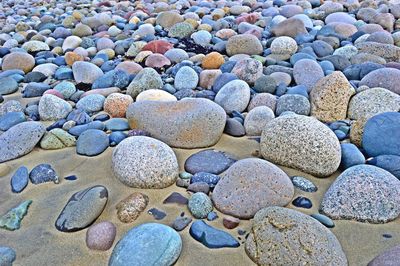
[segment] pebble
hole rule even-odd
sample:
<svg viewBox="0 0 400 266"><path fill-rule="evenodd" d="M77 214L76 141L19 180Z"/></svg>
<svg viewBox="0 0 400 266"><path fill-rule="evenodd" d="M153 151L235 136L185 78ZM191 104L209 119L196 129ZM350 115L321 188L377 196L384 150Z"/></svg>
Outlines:
<svg viewBox="0 0 400 266"><path fill-rule="evenodd" d="M109 144L109 140L107 134L100 130L96 129L89 129L80 134L76 142L76 152L81 155L91 156L95 156L100 154L108 148Z"/></svg>
<svg viewBox="0 0 400 266"><path fill-rule="evenodd" d="M18 124L26 121L26 119L24 113L20 112L9 112L0 117L0 130L5 131Z"/></svg>
<svg viewBox="0 0 400 266"><path fill-rule="evenodd" d="M190 182L191 184L196 183L202 182L207 183L207 184L211 189L215 187L219 181L220 179L221 178L217 175L205 172L197 172L191 177Z"/></svg>
<svg viewBox="0 0 400 266"><path fill-rule="evenodd" d="M116 227L113 223L106 221L105 222L101 222L96 224L89 227L86 233L86 244L89 249L95 250L99 250L103 251L107 250L111 248L115 238L116 234Z"/></svg>
<svg viewBox="0 0 400 266"><path fill-rule="evenodd" d="M318 189L311 181L303 177L299 176L293 176L291 179L294 186L299 189L306 192L316 192Z"/></svg>
<svg viewBox="0 0 400 266"><path fill-rule="evenodd" d="M93 223L103 211L107 202L108 198L108 191L106 187L100 185L96 185L77 192L71 196L55 222L56 229L62 232L73 232L81 230L87 227Z"/></svg>
<svg viewBox="0 0 400 266"><path fill-rule="evenodd" d="M22 166L17 169L17 170L13 175L11 178L11 186L12 192L16 193L20 193L21 192L25 189L28 184L29 180L29 174L28 169L24 166Z"/></svg>
<svg viewBox="0 0 400 266"><path fill-rule="evenodd" d="M335 225L333 221L328 217L322 214L317 213L315 214L311 214L310 216L315 219L328 228L333 228Z"/></svg>
<svg viewBox="0 0 400 266"><path fill-rule="evenodd" d="M5 77L0 79L0 94L3 95L11 94L17 91L18 89L18 83L11 77Z"/></svg>
<svg viewBox="0 0 400 266"><path fill-rule="evenodd" d="M175 77L174 83L174 87L178 90L191 89L197 88L196 87L199 81L199 79L198 75L191 67L187 66L182 66L178 71Z"/></svg>
<svg viewBox="0 0 400 266"><path fill-rule="evenodd" d="M223 219L223 224L225 228L229 229L233 229L237 227L239 225L240 221L239 219L231 216L224 216Z"/></svg>
<svg viewBox="0 0 400 266"><path fill-rule="evenodd" d="M15 260L16 258L16 253L12 248L5 246L0 246L0 265L9 266L11 266Z"/></svg>
<svg viewBox="0 0 400 266"><path fill-rule="evenodd" d="M195 218L200 219L206 218L209 213L213 210L213 205L210 198L205 194L201 192L198 192L193 194L190 198L188 202L188 207L191 213Z"/></svg>
<svg viewBox="0 0 400 266"><path fill-rule="evenodd" d="M192 222L192 218L188 217L181 217L179 216L173 221L172 226L178 232L183 230Z"/></svg>
<svg viewBox="0 0 400 266"><path fill-rule="evenodd" d="M365 158L363 154L361 152L354 144L350 143L342 143L341 146L342 157L341 161L340 168L344 170L351 167L355 165L358 165L365 164Z"/></svg>
<svg viewBox="0 0 400 266"><path fill-rule="evenodd" d="M32 183L35 184L39 184L47 182L52 182L56 184L60 183L59 182L59 178L56 172L52 167L50 164L39 164L33 168L29 174L29 178Z"/></svg>
<svg viewBox="0 0 400 266"><path fill-rule="evenodd" d="M250 99L250 90L249 86L245 81L241 80L233 80L224 85L218 92L215 98L215 102L218 104L229 114L235 111L241 112L245 110L249 103Z"/></svg>
<svg viewBox="0 0 400 266"><path fill-rule="evenodd" d="M164 212L156 208L152 208L148 210L148 214L152 215L155 220L161 220L165 218L167 214Z"/></svg>
<svg viewBox="0 0 400 266"><path fill-rule="evenodd" d="M293 205L299 208L304 208L308 209L312 208L312 201L305 197L297 197L292 201L292 205Z"/></svg>
<svg viewBox="0 0 400 266"><path fill-rule="evenodd" d="M12 231L20 229L21 223L24 217L27 213L28 209L32 202L32 200L26 200L18 205L17 207L10 209L7 213L0 217L0 228L3 228L7 230Z"/></svg>
<svg viewBox="0 0 400 266"><path fill-rule="evenodd" d="M399 179L400 179L400 170L397 165L400 165L400 156L394 155L380 155L378 156L373 158L366 161L367 164L373 165L383 169L389 172L393 175Z"/></svg>
<svg viewBox="0 0 400 266"><path fill-rule="evenodd" d="M174 192L168 196L163 202L163 204L171 204L175 203L181 205L186 205L188 203L188 199L179 193L178 192Z"/></svg>
<svg viewBox="0 0 400 266"><path fill-rule="evenodd" d="M214 249L223 248L235 248L240 246L239 242L231 235L224 231L215 228L207 224L203 220L198 220L193 222L190 228L190 234L193 238L201 243L208 248Z"/></svg>
<svg viewBox="0 0 400 266"><path fill-rule="evenodd" d="M116 206L117 212L117 216L120 221L124 223L131 223L136 220L143 211L144 211L148 204L149 200L148 196L142 193L138 192L135 192L130 195L124 199L119 202Z"/></svg>
<svg viewBox="0 0 400 266"><path fill-rule="evenodd" d="M235 161L231 156L231 155L224 152L212 149L208 149L196 153L191 155L185 162L184 166L185 170L192 174L200 172L204 172L218 175L230 167Z"/></svg>

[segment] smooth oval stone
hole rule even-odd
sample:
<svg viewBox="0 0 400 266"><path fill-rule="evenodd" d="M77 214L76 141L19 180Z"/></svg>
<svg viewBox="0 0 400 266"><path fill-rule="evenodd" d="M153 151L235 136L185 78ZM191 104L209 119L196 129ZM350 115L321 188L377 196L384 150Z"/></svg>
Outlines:
<svg viewBox="0 0 400 266"><path fill-rule="evenodd" d="M114 146L118 145L122 140L124 140L127 136L128 135L123 132L119 131L114 131L116 132L112 132L109 136L109 142L110 146Z"/></svg>
<svg viewBox="0 0 400 266"><path fill-rule="evenodd" d="M354 144L350 143L342 143L341 146L341 150L342 156L341 161L340 168L345 170L346 169L351 167L355 165L364 164L365 164L365 158L364 156L358 148Z"/></svg>
<svg viewBox="0 0 400 266"><path fill-rule="evenodd" d="M190 228L189 233L193 238L201 243L205 246L212 249L228 247L234 248L240 246L239 242L231 235L224 231L215 228L207 224L203 220L198 220L193 222Z"/></svg>
<svg viewBox="0 0 400 266"><path fill-rule="evenodd" d="M312 204L311 200L307 199L309 198L303 197L298 197L292 201L292 204L297 207L301 208L305 208L309 209L312 208Z"/></svg>
<svg viewBox="0 0 400 266"><path fill-rule="evenodd" d="M11 266L15 260L16 258L16 253L12 248L5 246L0 246L0 265L5 266Z"/></svg>
<svg viewBox="0 0 400 266"><path fill-rule="evenodd" d="M26 121L26 120L25 116L23 112L9 112L0 117L0 130L2 131L6 131L12 127L13 126Z"/></svg>
<svg viewBox="0 0 400 266"><path fill-rule="evenodd" d="M80 191L73 194L67 203L58 217L55 223L57 230L64 232L73 232L81 230L87 227L93 223L97 218L101 214L105 207L108 199L108 192L105 186L97 185Z"/></svg>
<svg viewBox="0 0 400 266"><path fill-rule="evenodd" d="M333 228L335 225L333 221L328 217L322 214L317 213L315 214L311 214L310 216L317 220L324 225L329 228Z"/></svg>
<svg viewBox="0 0 400 266"><path fill-rule="evenodd" d="M102 251L110 249L114 241L116 234L116 228L114 224L110 222L106 221L105 222L101 222L92 226L87 230L86 237L86 243L88 248L94 250L100 250Z"/></svg>
<svg viewBox="0 0 400 266"><path fill-rule="evenodd" d="M166 266L173 265L180 255L182 247L182 241L180 235L170 227L165 225L154 223L146 223L135 227L128 231L116 245L113 250L108 265L111 266L116 266L135 265L139 266L144 265L153 265Z"/></svg>
<svg viewBox="0 0 400 266"><path fill-rule="evenodd" d="M390 249L386 250L373 259L371 262L369 262L367 266L394 266L398 265L399 260L400 246L400 245L396 245L396 246Z"/></svg>
<svg viewBox="0 0 400 266"><path fill-rule="evenodd" d="M205 172L218 175L227 169L237 160L232 159L226 152L219 151L212 149L207 149L209 150L204 150L196 153L190 156L185 162L185 170L190 173L194 174L198 172Z"/></svg>
<svg viewBox="0 0 400 266"><path fill-rule="evenodd" d="M198 193L193 194L189 200L188 203L188 207L190 211L195 218L200 219L206 218L209 213L213 210L213 206L210 198L205 194L201 192L196 192Z"/></svg>
<svg viewBox="0 0 400 266"><path fill-rule="evenodd" d="M11 77L5 77L0 79L0 95L5 95L13 93L17 91L18 89L18 83Z"/></svg>
<svg viewBox="0 0 400 266"><path fill-rule="evenodd" d="M95 156L101 153L105 150L106 150L109 145L109 140L107 134L100 130L96 129L90 129L85 131L79 136L79 137L76 143L76 150L78 154L82 155L91 156Z"/></svg>
<svg viewBox="0 0 400 266"><path fill-rule="evenodd" d="M107 130L114 131L120 131L127 130L129 129L129 125L127 120L124 118L112 118L105 122L105 126Z"/></svg>
<svg viewBox="0 0 400 266"><path fill-rule="evenodd" d="M299 176L295 176L293 177L292 178L292 182L295 187L303 191L308 192L316 192L318 188L309 180L303 177Z"/></svg>
<svg viewBox="0 0 400 266"><path fill-rule="evenodd" d="M100 121L94 121L87 124L75 126L73 127L67 132L71 134L71 135L78 136L80 135L87 130L92 129L104 130L105 128L105 124Z"/></svg>
<svg viewBox="0 0 400 266"><path fill-rule="evenodd" d="M20 166L11 178L11 184L12 192L17 193L19 193L23 191L28 184L29 180L29 174L28 169L24 166Z"/></svg>
<svg viewBox="0 0 400 266"><path fill-rule="evenodd" d="M33 184L39 184L47 182L53 182L56 184L60 183L59 182L59 178L57 174L53 168L48 164L40 164L33 168L29 174L29 178Z"/></svg>

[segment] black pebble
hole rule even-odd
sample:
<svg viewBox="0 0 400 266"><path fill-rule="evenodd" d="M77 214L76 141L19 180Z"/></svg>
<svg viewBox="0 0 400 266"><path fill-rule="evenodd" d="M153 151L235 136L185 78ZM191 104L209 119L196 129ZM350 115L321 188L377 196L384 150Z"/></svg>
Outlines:
<svg viewBox="0 0 400 266"><path fill-rule="evenodd" d="M305 197L298 197L292 201L292 204L297 207L300 208L305 208L310 209L312 206L312 201Z"/></svg>

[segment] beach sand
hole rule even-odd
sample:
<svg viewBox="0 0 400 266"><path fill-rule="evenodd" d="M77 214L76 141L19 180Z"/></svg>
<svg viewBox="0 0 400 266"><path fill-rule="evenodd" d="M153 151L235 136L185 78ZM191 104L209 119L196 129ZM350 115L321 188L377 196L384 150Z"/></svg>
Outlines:
<svg viewBox="0 0 400 266"><path fill-rule="evenodd" d="M89 250L85 243L86 229L72 233L65 233L57 231L54 225L55 221L71 195L80 190L95 185L105 185L110 195L105 209L96 222L109 220L117 226L117 236L114 244L131 228L142 223L155 221L152 215L146 213L150 209L155 207L166 212L167 216L158 222L169 225L183 211L190 216L187 206L172 204L165 205L161 202L174 191L179 192L183 195L190 196L184 189L173 185L165 189L159 190L150 190L130 188L122 184L113 176L111 168L111 156L113 148L109 148L101 155L94 157L86 157L75 154L75 147L53 151L47 151L36 148L29 154L23 157L6 163L13 170L5 176L0 178L0 215L4 214L11 208L28 199L34 200L22 222L20 230L14 231L0 230L0 245L6 245L12 247L17 253L17 258L14 265L107 265L112 249L104 252ZM385 224L370 224L351 221L335 221L336 226L332 230L339 240L347 256L350 265L365 265L382 251L396 245L400 242L400 222L398 218L396 221ZM183 242L183 249L180 257L176 265L250 265L254 263L246 256L243 244L238 248L209 249L193 239L189 234L189 226L184 231L180 232ZM11 193L10 179L15 170L23 164L30 169L41 163L50 163L61 178L60 184L49 183L37 185L29 184L27 188L20 194ZM135 222L126 225L118 220L115 207L117 203L135 191L140 191L149 196L150 201L146 209ZM224 134L220 141L213 148L227 152L233 155L238 159L252 157L259 147L257 142L246 137L238 138L230 137ZM281 167L289 176L302 175L308 178L318 186L318 191L314 193L307 193L296 189L295 196L303 195L311 199L313 203L312 210L296 209L302 212L309 214L317 212L322 196L339 172L328 178L321 179L290 169ZM201 149L190 150L174 149L177 155L181 170L187 157ZM241 221L238 228L229 231L233 236L238 237L237 229L249 230L251 221ZM222 214L218 212L219 218L209 224L222 229ZM74 181L63 180L63 176L75 175L79 178ZM393 238L384 238L382 234L390 234ZM288 208L296 208L289 204Z"/></svg>

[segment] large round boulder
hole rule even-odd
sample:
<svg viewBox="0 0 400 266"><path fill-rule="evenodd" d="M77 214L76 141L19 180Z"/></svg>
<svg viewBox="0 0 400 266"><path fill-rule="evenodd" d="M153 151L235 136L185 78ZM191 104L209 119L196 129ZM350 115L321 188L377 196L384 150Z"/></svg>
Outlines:
<svg viewBox="0 0 400 266"><path fill-rule="evenodd" d="M334 182L325 194L320 207L322 212L334 219L339 219L356 220L361 222L378 223L384 223L396 219L400 214L400 181L394 176L388 172L380 168L370 165L356 165L343 172Z"/></svg>
<svg viewBox="0 0 400 266"><path fill-rule="evenodd" d="M164 188L173 184L177 179L179 171L176 155L170 147L161 141L145 136L135 136L127 138L118 144L114 150L112 156L112 166L115 176L123 183L128 186L138 188Z"/></svg>
<svg viewBox="0 0 400 266"><path fill-rule="evenodd" d="M212 146L219 140L222 135L225 126L226 116L224 109L210 100L197 98L186 98L179 101L171 101L167 102L159 101L141 101L131 104L128 108L127 113L127 117L131 128L146 130L151 136L161 140L171 146L181 148L198 148Z"/></svg>
<svg viewBox="0 0 400 266"><path fill-rule="evenodd" d="M347 259L340 243L332 232L319 222L313 218L298 211L280 207L268 207L257 212L254 218L251 230L245 245L245 250L248 256L258 265L324 265L347 266Z"/></svg>
<svg viewBox="0 0 400 266"><path fill-rule="evenodd" d="M325 125L312 117L291 114L279 117L267 123L265 128L262 133L260 145L261 145L261 154L267 160L277 164L300 170L319 177L329 176L338 169L341 159L341 151L340 144L335 134Z"/></svg>
<svg viewBox="0 0 400 266"><path fill-rule="evenodd" d="M234 216L238 218L247 219L251 218L255 215L257 211L265 207L274 206L286 206L291 200L294 193L294 187L289 177L280 168L269 162L258 158L250 158L240 160L233 164L227 171L222 174L222 178L215 187L212 195L212 199L216 208L223 213Z"/></svg>

